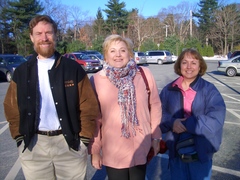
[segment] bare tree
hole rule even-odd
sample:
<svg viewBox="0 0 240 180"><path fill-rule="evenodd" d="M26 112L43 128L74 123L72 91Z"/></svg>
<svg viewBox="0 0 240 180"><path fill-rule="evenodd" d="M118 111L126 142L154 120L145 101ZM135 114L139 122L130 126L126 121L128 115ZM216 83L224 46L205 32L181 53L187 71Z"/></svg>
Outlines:
<svg viewBox="0 0 240 180"><path fill-rule="evenodd" d="M62 5L60 2L48 0L43 0L44 11L43 13L50 16L55 20L58 25L59 32L59 36L58 34L60 40L63 39L65 39L65 35L68 27L69 27L69 12L67 10L66 6Z"/></svg>
<svg viewBox="0 0 240 180"><path fill-rule="evenodd" d="M72 19L71 23L74 28L74 40L77 40L79 38L78 35L79 33L80 35L80 30L81 26L83 26L84 25L82 21L83 21L83 15L86 13L83 13L80 7L76 6L72 6L70 7L71 11L69 11L70 17L71 21Z"/></svg>
<svg viewBox="0 0 240 180"><path fill-rule="evenodd" d="M166 9L167 8L165 8L160 11L159 12L157 17L158 17L163 24L163 28L167 31L168 30L168 34L171 35L175 35L179 36L180 41L183 42L190 34L190 11L194 11L196 8L196 4L192 4L188 2L184 1L182 2L176 6L171 6ZM166 29L167 28L168 28L167 30Z"/></svg>
<svg viewBox="0 0 240 180"><path fill-rule="evenodd" d="M239 11L237 11L236 7L237 6L232 4L232 5L223 6L216 10L214 14L215 20L214 26L211 29L210 33L211 37L215 39L215 41L216 45L220 48L222 52L221 53L225 55L226 55L228 51L230 46L233 48L233 45L235 37L240 33L240 29L239 22L240 22ZM219 42L221 43L216 43Z"/></svg>
<svg viewBox="0 0 240 180"><path fill-rule="evenodd" d="M140 51L140 48L142 44L145 40L150 38L154 40L152 41L159 41L160 37L156 35L160 33L159 32L160 23L158 19L153 17L150 17L146 19L143 17L138 15L137 12L133 12L129 17L129 21L128 34L129 38L131 38L132 39L134 44L138 51Z"/></svg>

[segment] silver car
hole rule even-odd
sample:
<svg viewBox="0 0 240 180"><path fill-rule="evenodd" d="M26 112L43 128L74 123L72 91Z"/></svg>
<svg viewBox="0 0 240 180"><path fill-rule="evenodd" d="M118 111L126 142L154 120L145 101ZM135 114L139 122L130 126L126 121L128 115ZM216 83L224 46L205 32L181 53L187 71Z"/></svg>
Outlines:
<svg viewBox="0 0 240 180"><path fill-rule="evenodd" d="M144 52L133 52L134 54L134 59L137 65L138 64L146 64L147 62L146 57Z"/></svg>
<svg viewBox="0 0 240 180"><path fill-rule="evenodd" d="M234 57L227 60L222 60L218 61L218 65L217 70L221 72L225 72L228 76L232 77L235 76L240 73L240 55Z"/></svg>
<svg viewBox="0 0 240 180"><path fill-rule="evenodd" d="M172 59L172 55L169 51L163 50L158 50L154 51L146 51L145 55L146 54L147 63L155 63L159 64L168 63L173 63L174 61Z"/></svg>

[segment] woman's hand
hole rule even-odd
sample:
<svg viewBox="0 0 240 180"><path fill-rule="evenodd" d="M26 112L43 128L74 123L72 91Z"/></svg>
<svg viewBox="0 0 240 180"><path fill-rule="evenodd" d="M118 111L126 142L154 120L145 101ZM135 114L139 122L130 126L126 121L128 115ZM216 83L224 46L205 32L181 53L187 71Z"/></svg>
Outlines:
<svg viewBox="0 0 240 180"><path fill-rule="evenodd" d="M91 157L91 162L93 167L97 169L101 169L102 167L102 159L100 154L92 154Z"/></svg>
<svg viewBox="0 0 240 180"><path fill-rule="evenodd" d="M152 142L152 147L154 151L154 156L155 156L159 153L160 149L160 139L153 139Z"/></svg>
<svg viewBox="0 0 240 180"><path fill-rule="evenodd" d="M186 119L187 118L183 118L181 119L176 119L173 124L173 132L178 133L176 134L182 133L186 131L187 131L186 127L183 125L181 121L185 121Z"/></svg>

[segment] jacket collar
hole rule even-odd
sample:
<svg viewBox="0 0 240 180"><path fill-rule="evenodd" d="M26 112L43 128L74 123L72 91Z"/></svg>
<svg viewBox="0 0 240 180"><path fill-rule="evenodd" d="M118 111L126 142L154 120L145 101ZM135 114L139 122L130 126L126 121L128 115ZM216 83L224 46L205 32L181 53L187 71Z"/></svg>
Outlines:
<svg viewBox="0 0 240 180"><path fill-rule="evenodd" d="M199 80L201 77L200 75L197 75L196 79L190 84L190 87L194 90L196 90L196 85ZM176 79L170 83L168 87L169 90L179 90L178 86L176 85L173 86L174 82L178 79Z"/></svg>

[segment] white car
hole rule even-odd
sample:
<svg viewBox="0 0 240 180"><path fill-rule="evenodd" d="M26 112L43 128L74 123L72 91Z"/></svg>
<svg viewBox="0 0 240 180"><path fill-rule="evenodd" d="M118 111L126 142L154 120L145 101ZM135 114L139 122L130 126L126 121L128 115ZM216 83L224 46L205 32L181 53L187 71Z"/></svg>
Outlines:
<svg viewBox="0 0 240 180"><path fill-rule="evenodd" d="M232 77L238 75L236 74L240 74L240 55L239 55L237 56L236 56L227 60L222 60L218 61L218 65L217 70L221 72L225 72L228 76Z"/></svg>
<svg viewBox="0 0 240 180"><path fill-rule="evenodd" d="M134 56L134 61L135 59L136 64L146 64L147 62L146 57L144 52L133 52Z"/></svg>
<svg viewBox="0 0 240 180"><path fill-rule="evenodd" d="M153 51L146 51L145 55L146 54L147 63L156 63L162 65L160 64L167 63L173 63L174 61L172 59L172 55L169 51L163 50L157 50Z"/></svg>
<svg viewBox="0 0 240 180"><path fill-rule="evenodd" d="M172 61L175 62L176 62L176 61L178 57L179 56L172 55Z"/></svg>

